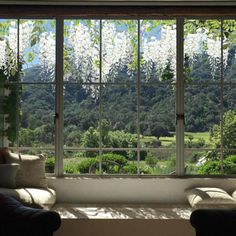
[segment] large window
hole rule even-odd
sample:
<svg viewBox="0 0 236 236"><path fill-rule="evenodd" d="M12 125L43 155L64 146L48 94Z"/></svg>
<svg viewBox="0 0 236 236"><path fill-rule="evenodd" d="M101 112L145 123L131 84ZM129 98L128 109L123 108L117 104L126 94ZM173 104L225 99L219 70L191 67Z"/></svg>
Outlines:
<svg viewBox="0 0 236 236"><path fill-rule="evenodd" d="M1 116L1 133L4 137L3 144L21 153L44 153L48 156L46 168L48 172L59 174L120 175L207 175L236 174L236 82L234 70L236 63L236 21L229 19L194 19L190 18L148 19L113 19L58 18L52 19L0 19L1 81L0 93L3 109Z"/></svg>

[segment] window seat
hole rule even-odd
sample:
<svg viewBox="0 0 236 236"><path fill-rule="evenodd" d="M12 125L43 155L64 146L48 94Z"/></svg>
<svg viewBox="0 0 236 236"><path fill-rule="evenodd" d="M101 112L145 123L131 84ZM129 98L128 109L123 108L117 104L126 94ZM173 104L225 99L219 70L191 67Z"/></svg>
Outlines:
<svg viewBox="0 0 236 236"><path fill-rule="evenodd" d="M189 220L192 209L189 205L175 205L143 204L72 204L58 203L52 209L59 213L62 219L62 224L59 230L55 234L54 236L72 236L76 235L85 236L89 236L93 235L100 236L151 236L157 235L164 236L195 236L194 228L191 225Z"/></svg>
<svg viewBox="0 0 236 236"><path fill-rule="evenodd" d="M59 203L54 206L52 210L54 210L60 214L63 219L189 219L192 209L189 205L159 204L73 204Z"/></svg>

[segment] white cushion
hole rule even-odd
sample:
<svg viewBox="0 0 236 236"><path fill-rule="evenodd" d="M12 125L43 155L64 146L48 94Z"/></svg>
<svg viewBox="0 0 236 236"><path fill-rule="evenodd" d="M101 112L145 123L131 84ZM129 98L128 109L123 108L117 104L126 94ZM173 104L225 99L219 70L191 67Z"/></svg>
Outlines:
<svg viewBox="0 0 236 236"><path fill-rule="evenodd" d="M42 208L49 209L55 204L56 200L56 194L54 190L49 188L47 189L27 188L10 189L8 188L0 188L0 193L9 195L13 197L23 203L24 205L32 207Z"/></svg>
<svg viewBox="0 0 236 236"><path fill-rule="evenodd" d="M197 188L193 188L185 190L186 195L189 202L192 207L197 208L222 208L235 207L236 205L236 201L225 191L223 189L210 187L195 187Z"/></svg>
<svg viewBox="0 0 236 236"><path fill-rule="evenodd" d="M8 163L17 163L21 166L17 172L16 177L16 185L17 187L48 188L47 184L45 172L45 157L42 155L35 156L33 155L22 155L14 153L9 153L9 154L5 159L7 164Z"/></svg>

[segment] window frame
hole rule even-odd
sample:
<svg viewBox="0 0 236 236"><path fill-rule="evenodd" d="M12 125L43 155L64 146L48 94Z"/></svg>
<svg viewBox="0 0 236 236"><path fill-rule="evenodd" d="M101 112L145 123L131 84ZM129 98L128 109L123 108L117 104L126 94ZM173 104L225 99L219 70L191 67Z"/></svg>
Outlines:
<svg viewBox="0 0 236 236"><path fill-rule="evenodd" d="M113 18L110 16L97 18L93 16L102 15L100 7L85 7L73 9L71 7L67 7L65 13L62 13L62 8L57 6L56 13L53 18L47 16L53 13L51 8L43 14L44 6L37 10L32 6L27 7L25 15L29 15L22 18L10 17L11 12L15 12L17 16L22 14L17 7L11 7L11 11L7 13L8 17L6 17L6 13L2 14L4 10L5 6L0 12L1 18L28 19L55 19L56 23L56 74L55 79L56 89L55 124L56 129L55 152L55 176L72 176L63 173L63 144L64 146L63 137L63 96L60 95L63 94L63 31L64 33L63 24L64 20L69 18L69 17L65 17L67 14L76 15L76 18L86 15L84 18L98 19L100 20ZM177 75L176 84L176 114L184 114L184 83L183 79L184 75L183 69L184 53L184 39L183 35L184 29L184 19L194 19L201 18L206 14L202 7L194 7L189 13L183 12L185 10L190 9L185 7L180 12L178 7L173 8L169 7L161 8L165 9L164 13L160 13L160 9L151 10L151 8L148 8L150 12L156 11L151 18L147 17L147 12L144 13L138 8L134 8L138 17L129 16L131 9L126 7L122 7L123 10L128 9L125 13L126 17L122 15L117 18L132 19L137 19L139 23L141 19L155 19L175 18L177 25L177 45L176 49L177 65L176 71ZM184 119L183 118L177 119L176 132L176 173L173 177L199 177L201 178L209 176L197 175L185 175L184 164L185 155L184 154L186 149L184 146ZM222 21L226 19L236 19L236 17L232 17L235 8L221 7L211 7L212 10L206 18L213 19L219 19ZM139 173L133 177L172 177L169 175L146 175L144 176ZM115 175L95 175L94 177L114 177ZM113 9L112 16L117 14L117 9L114 11L113 7L108 7L107 10ZM131 175L117 175L119 177L132 177ZM87 9L87 13L81 13L83 8ZM91 174L84 174L81 176L86 176L93 177ZM221 60L223 56L223 49L221 46ZM225 84L221 83L221 90ZM96 9L100 9L98 13L96 13ZM203 16L199 12L204 11ZM223 73L221 73L221 81L223 77ZM223 109L222 104L222 98L221 101L221 109ZM217 11L220 16L216 17ZM223 152L222 147L220 147L221 153ZM221 121L223 118L223 114L221 114ZM146 16L146 17L142 17L142 13ZM231 82L225 85L229 85L233 83ZM221 123L221 133L222 131L222 121ZM226 177L222 176L218 175L217 177ZM74 19L74 15L70 18ZM222 36L220 41L223 41ZM19 148L19 150L24 149L24 148ZM221 27L221 33L223 30ZM231 177L228 174L227 177Z"/></svg>

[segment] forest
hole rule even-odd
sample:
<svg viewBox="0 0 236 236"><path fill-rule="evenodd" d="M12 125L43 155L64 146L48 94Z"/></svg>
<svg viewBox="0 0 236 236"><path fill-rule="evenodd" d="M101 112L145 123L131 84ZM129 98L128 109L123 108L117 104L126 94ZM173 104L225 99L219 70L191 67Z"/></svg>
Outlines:
<svg viewBox="0 0 236 236"><path fill-rule="evenodd" d="M141 172L147 174L168 174L174 172L175 168L175 84L171 81L161 81L153 74L147 82L141 80L140 90L139 127L137 121L137 83L125 77L126 71L122 68L112 84L106 84L101 86L94 84L90 85L90 89L84 87L82 82L74 83L64 82L64 141L65 147L99 148L99 140L101 132L101 142L103 148L137 148L137 133L139 128L141 148L165 148L167 151L141 151ZM217 77L212 85L212 73L209 68L208 61L203 56L194 63L190 74L185 79L185 115L186 147L193 148L205 148L214 149L217 145L213 139L215 126L220 124L220 83ZM36 84L22 85L22 105L21 126L19 138L21 146L50 146L54 144L55 134L54 120L55 110L55 95L54 86L50 84ZM105 173L124 173L135 174L137 170L137 155L135 151L126 151L118 150L112 155L108 153L100 157L97 151L78 151L64 152L68 162L65 161L65 171L69 173L86 173L91 172L90 167L97 169L101 158L103 162L116 163L115 167L105 163L103 169ZM235 110L236 92L236 87L225 85L223 89L224 97L223 103L225 111ZM189 173L206 173L200 169L196 165L201 158L206 156L206 152L198 151L187 155L186 160L189 166ZM40 66L24 70L24 81L32 82L32 78L37 77L40 73ZM232 58L231 67L225 72L226 80L235 76L235 58ZM97 98L92 95L94 92L98 93L101 89L101 97ZM209 174L220 173L216 170L210 170ZM195 138L195 133L203 135ZM49 158L49 163L53 164L53 160ZM235 148L235 141L231 148ZM142 74L141 79L146 75ZM122 84L119 82L122 77Z"/></svg>

